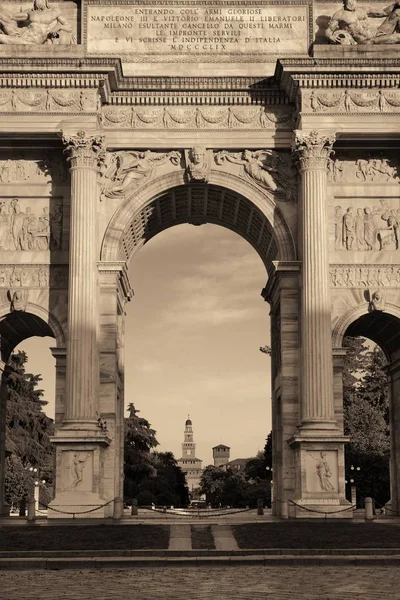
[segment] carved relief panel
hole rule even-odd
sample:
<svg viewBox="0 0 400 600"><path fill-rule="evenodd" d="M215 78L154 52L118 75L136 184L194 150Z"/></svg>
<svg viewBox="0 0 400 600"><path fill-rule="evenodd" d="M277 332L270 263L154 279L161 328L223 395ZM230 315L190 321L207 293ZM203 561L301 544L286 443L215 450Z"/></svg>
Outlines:
<svg viewBox="0 0 400 600"><path fill-rule="evenodd" d="M75 451L62 451L62 470L63 476L62 478L64 489L63 491L71 490L75 489L81 492L91 492L93 489L93 451Z"/></svg>
<svg viewBox="0 0 400 600"><path fill-rule="evenodd" d="M307 492L326 493L338 492L338 480L337 451L320 451L314 450L312 451L308 451L305 456L307 479Z"/></svg>
<svg viewBox="0 0 400 600"><path fill-rule="evenodd" d="M15 197L11 198L0 197L0 250L11 251L35 251L62 250L62 224L63 216L62 199L36 198L23 198Z"/></svg>

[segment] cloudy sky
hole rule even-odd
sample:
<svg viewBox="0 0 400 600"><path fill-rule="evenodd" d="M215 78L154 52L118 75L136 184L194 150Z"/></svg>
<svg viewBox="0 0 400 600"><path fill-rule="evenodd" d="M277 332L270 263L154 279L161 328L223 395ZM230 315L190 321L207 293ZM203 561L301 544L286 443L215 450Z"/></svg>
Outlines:
<svg viewBox="0 0 400 600"><path fill-rule="evenodd" d="M159 234L148 243L131 262L129 272L135 295L132 302L127 305L126 340L126 406L131 400L156 430L161 450L172 450L177 458L181 456L184 424L189 413L193 422L198 457L207 465L212 462L212 446L223 443L231 447L231 458L253 456L262 446L271 427L270 358L259 351L259 347L269 342L269 307L259 295L266 282L266 272L260 258L247 242L229 230L213 225L180 225ZM54 415L54 362L47 347L54 345L54 339L34 339L21 343L20 347L26 350L29 357L28 368L31 372L44 374L42 385L49 401L48 414Z"/></svg>

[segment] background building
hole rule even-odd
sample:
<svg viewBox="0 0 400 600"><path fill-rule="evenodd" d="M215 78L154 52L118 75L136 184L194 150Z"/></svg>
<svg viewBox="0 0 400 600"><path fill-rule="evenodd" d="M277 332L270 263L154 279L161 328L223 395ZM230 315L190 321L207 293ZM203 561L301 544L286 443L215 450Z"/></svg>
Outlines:
<svg viewBox="0 0 400 600"><path fill-rule="evenodd" d="M212 448L213 452L214 466L216 467L220 467L225 464L229 462L230 454L230 447L229 447L225 445L221 444Z"/></svg>
<svg viewBox="0 0 400 600"><path fill-rule="evenodd" d="M196 458L196 445L193 438L193 433L192 422L189 415L187 421L186 419L184 434L184 441L182 444L182 457L177 462L185 474L188 486L190 492L199 487L202 470L202 460Z"/></svg>

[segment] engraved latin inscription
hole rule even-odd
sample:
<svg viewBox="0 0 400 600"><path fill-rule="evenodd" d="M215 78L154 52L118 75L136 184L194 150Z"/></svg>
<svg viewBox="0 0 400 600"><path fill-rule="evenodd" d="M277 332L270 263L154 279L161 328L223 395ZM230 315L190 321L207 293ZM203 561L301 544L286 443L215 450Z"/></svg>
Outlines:
<svg viewBox="0 0 400 600"><path fill-rule="evenodd" d="M88 52L107 54L111 53L154 54L206 54L216 52L228 54L237 53L275 54L280 53L303 54L307 53L308 37L308 7L300 3L295 6L255 4L240 6L222 2L216 7L198 5L188 2L187 4L133 5L105 6L89 5L87 10Z"/></svg>

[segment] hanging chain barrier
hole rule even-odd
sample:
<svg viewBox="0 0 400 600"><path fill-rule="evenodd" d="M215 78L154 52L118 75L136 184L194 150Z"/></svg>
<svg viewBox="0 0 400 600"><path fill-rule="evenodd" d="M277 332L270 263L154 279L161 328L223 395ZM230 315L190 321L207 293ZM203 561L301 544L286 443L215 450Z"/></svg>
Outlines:
<svg viewBox="0 0 400 600"><path fill-rule="evenodd" d="M211 517L228 516L235 514L254 511L258 508L249 508L234 510L226 509L224 512L219 509L203 509L203 511L197 509L197 511L190 511L178 509L168 509L165 507L161 509L159 508L146 506L142 508L155 512L163 514L167 514L177 516L186 517L190 516L200 518L207 518Z"/></svg>
<svg viewBox="0 0 400 600"><path fill-rule="evenodd" d="M329 515L341 513L356 509L356 505L352 505L343 509L341 509L333 511L323 511L309 508L303 505L301 505L290 499L288 501L291 505L296 506L308 512L320 514L324 514L326 519Z"/></svg>
<svg viewBox="0 0 400 600"><path fill-rule="evenodd" d="M115 499L115 497L107 502L101 505L95 507L91 509L84 511L66 511L58 509L42 503L41 504L45 509L54 511L55 512L63 514L68 514L73 515L74 519L76 514L77 515L86 514L94 512L112 503ZM38 509L34 512L40 512L44 512Z"/></svg>

